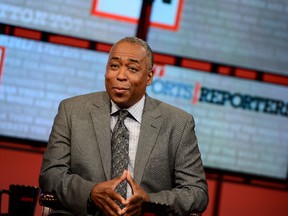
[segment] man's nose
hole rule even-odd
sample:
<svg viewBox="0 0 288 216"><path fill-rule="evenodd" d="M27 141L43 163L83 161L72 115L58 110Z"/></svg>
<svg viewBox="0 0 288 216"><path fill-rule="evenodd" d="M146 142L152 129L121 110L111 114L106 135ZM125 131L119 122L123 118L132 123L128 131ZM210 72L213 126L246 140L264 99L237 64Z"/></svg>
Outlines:
<svg viewBox="0 0 288 216"><path fill-rule="evenodd" d="M121 67L118 71L117 75L117 79L123 80L127 78L127 74L125 73L127 73L127 69L125 67Z"/></svg>

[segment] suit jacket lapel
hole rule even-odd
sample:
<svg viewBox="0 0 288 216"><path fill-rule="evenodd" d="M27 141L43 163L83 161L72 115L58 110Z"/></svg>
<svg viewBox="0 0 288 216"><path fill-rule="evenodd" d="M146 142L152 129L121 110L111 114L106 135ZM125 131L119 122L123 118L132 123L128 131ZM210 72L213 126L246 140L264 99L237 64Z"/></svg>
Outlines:
<svg viewBox="0 0 288 216"><path fill-rule="evenodd" d="M137 183L141 184L140 183L147 163L154 145L155 145L157 137L159 133L162 123L160 118L161 114L157 108L156 104L153 101L150 97L146 95L146 99L142 118L140 134L137 151L136 156L134 171L134 177Z"/></svg>
<svg viewBox="0 0 288 216"><path fill-rule="evenodd" d="M104 100L96 101L94 105L95 105L96 109L91 112L91 116L93 121L95 133L96 133L97 142L99 147L100 155L102 162L106 178L108 181L111 177L111 146L110 139L111 141L110 122L110 100L107 94L104 94L103 99Z"/></svg>
<svg viewBox="0 0 288 216"><path fill-rule="evenodd" d="M136 182L140 183L147 163L151 152L154 146L162 124L161 119L161 115L156 105L150 97L147 94L143 113L140 134L136 156L134 171L134 177ZM110 113L110 100L108 94L104 94L103 99L94 103L95 109L91 111L91 116L93 123L102 162L106 178L108 181L111 177L111 148Z"/></svg>

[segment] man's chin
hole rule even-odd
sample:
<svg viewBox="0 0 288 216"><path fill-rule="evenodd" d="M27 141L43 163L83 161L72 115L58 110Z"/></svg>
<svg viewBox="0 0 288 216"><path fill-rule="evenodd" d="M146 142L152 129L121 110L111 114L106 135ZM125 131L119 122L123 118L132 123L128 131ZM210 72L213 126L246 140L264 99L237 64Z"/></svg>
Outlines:
<svg viewBox="0 0 288 216"><path fill-rule="evenodd" d="M129 103L126 98L122 96L123 97L118 97L120 96L112 98L112 100L115 104L121 108L127 108L129 107Z"/></svg>

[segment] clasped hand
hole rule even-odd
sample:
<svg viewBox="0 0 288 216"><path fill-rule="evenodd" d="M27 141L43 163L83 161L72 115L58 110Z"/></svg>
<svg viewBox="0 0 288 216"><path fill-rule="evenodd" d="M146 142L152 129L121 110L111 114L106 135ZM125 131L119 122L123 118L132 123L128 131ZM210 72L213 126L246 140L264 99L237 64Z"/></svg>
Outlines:
<svg viewBox="0 0 288 216"><path fill-rule="evenodd" d="M91 199L94 204L99 208L108 216L116 216L120 215L129 216L134 216L141 215L141 207L143 201L150 201L148 194L139 186L131 176L129 171L125 170L122 175L114 179L104 182L95 185L91 193ZM132 196L126 199L125 199L119 194L115 190L118 184L126 180L131 187L132 191ZM115 201L115 200L122 204L124 207L122 210L119 206Z"/></svg>

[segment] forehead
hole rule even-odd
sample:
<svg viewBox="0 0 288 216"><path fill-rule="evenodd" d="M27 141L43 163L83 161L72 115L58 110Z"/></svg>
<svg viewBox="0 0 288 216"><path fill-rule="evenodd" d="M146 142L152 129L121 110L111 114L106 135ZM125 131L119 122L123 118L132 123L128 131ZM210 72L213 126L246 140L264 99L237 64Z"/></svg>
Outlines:
<svg viewBox="0 0 288 216"><path fill-rule="evenodd" d="M120 42L113 47L109 55L109 59L115 58L120 59L133 59L141 61L147 58L147 56L145 48L140 45L134 43L124 42Z"/></svg>

